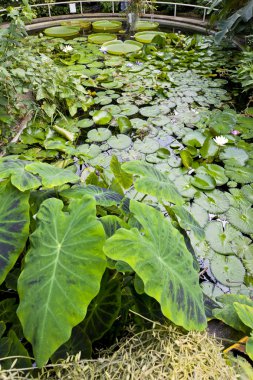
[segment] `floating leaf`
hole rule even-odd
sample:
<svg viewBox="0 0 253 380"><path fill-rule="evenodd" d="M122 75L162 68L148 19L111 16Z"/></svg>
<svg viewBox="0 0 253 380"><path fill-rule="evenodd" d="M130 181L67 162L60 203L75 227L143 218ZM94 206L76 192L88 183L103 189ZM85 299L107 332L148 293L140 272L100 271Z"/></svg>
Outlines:
<svg viewBox="0 0 253 380"><path fill-rule="evenodd" d="M197 168L196 172L199 173L207 174L214 178L216 182L217 186L221 186L227 183L228 182L228 178L225 174L225 172L224 168L218 165L214 164L206 164L203 166L201 166Z"/></svg>
<svg viewBox="0 0 253 380"><path fill-rule="evenodd" d="M0 183L0 200L1 198L0 207L0 285L4 281L9 271L12 269L25 246L29 233L29 224L30 220L29 215L29 193L27 192L22 193L10 184L8 180Z"/></svg>
<svg viewBox="0 0 253 380"><path fill-rule="evenodd" d="M191 180L191 184L197 188L203 190L213 190L216 186L216 182L215 182L214 178L209 175L205 174L196 174Z"/></svg>
<svg viewBox="0 0 253 380"><path fill-rule="evenodd" d="M200 153L203 158L208 158L213 157L218 153L219 149L218 145L216 144L215 143L211 137L207 137L204 142L203 145L200 150Z"/></svg>
<svg viewBox="0 0 253 380"><path fill-rule="evenodd" d="M121 203L123 197L119 194L111 190L92 185L85 186L79 185L78 186L74 186L70 189L64 190L60 193L62 197L69 199L81 199L85 195L93 196L96 200L96 204L101 206L108 207L115 205L117 205Z"/></svg>
<svg viewBox="0 0 253 380"><path fill-rule="evenodd" d="M226 212L226 215L228 220L231 224L242 232L248 234L252 234L253 232L253 209L251 208L245 208L239 209L232 207Z"/></svg>
<svg viewBox="0 0 253 380"><path fill-rule="evenodd" d="M117 231L115 235L108 239L104 247L106 255L115 260L121 260L127 262L136 272L143 282L145 291L148 295L154 298L160 303L163 314L170 319L176 324L182 326L186 329L194 329L201 330L206 327L206 320L204 310L201 290L198 283L198 274L193 268L193 261L192 256L186 248L183 237L161 213L150 207L132 200L130 203L130 209L143 227L143 233L140 233L136 228L129 230L121 229ZM136 253L133 257L132 252Z"/></svg>
<svg viewBox="0 0 253 380"><path fill-rule="evenodd" d="M98 142L102 142L108 140L111 136L111 132L109 129L105 128L96 128L98 129L93 129L88 132L87 136L90 141Z"/></svg>
<svg viewBox="0 0 253 380"><path fill-rule="evenodd" d="M149 31L157 29L159 27L159 23L158 22L144 21L137 21L135 25L135 30L140 31L148 30Z"/></svg>
<svg viewBox="0 0 253 380"><path fill-rule="evenodd" d="M84 197L80 200L73 200L70 204L68 212L63 212L63 202L57 199L49 199L43 202L37 215L39 225L31 237L31 248L26 256L25 265L18 282L18 289L20 300L20 305L18 309L18 315L23 327L25 336L32 345L37 365L41 368L56 350L60 346L70 338L72 328L83 320L90 302L98 293L101 279L105 269L105 259L102 250L105 237L102 225L96 219L96 208L95 200L90 197Z"/></svg>
<svg viewBox="0 0 253 380"><path fill-rule="evenodd" d="M79 34L80 28L79 26L56 26L48 28L47 27L44 31L44 34L50 37L56 37L60 38L69 37L75 36Z"/></svg>
<svg viewBox="0 0 253 380"><path fill-rule="evenodd" d="M248 160L250 158L249 157L245 150L235 147L225 147L223 152L221 152L219 156L221 160L223 160L224 161L226 165L233 166L244 166Z"/></svg>
<svg viewBox="0 0 253 380"><path fill-rule="evenodd" d="M222 224L222 223L217 221L213 221L207 225L205 229L206 239L210 245L213 250L221 254L228 255L233 255L236 251L236 243L237 239L241 237L241 234L234 228L227 223L224 230Z"/></svg>
<svg viewBox="0 0 253 380"><path fill-rule="evenodd" d="M106 32L104 31L113 32L117 32L122 29L122 23L121 21L109 20L100 20L92 22L92 27L94 32Z"/></svg>
<svg viewBox="0 0 253 380"><path fill-rule="evenodd" d="M93 116L93 121L98 125L104 125L109 124L112 118L112 116L108 111L104 110L99 110L94 112L92 118Z"/></svg>
<svg viewBox="0 0 253 380"><path fill-rule="evenodd" d="M113 41L105 42L102 46L108 53L116 55L126 55L126 54L138 52L142 48L143 44L142 43L131 40L124 40L126 41L116 40L118 41Z"/></svg>
<svg viewBox="0 0 253 380"><path fill-rule="evenodd" d="M121 134L126 134L131 131L132 127L131 122L128 118L124 116L119 116L121 117L118 117L117 121L119 128Z"/></svg>
<svg viewBox="0 0 253 380"><path fill-rule="evenodd" d="M231 287L238 286L244 282L245 270L243 265L241 261L237 257L233 256L226 256L218 254L212 258L211 263L211 270L214 276L218 281L227 286Z"/></svg>
<svg viewBox="0 0 253 380"><path fill-rule="evenodd" d="M149 117L154 117L159 115L160 113L161 112L159 107L157 106L147 106L145 107L141 107L139 111L142 116Z"/></svg>
<svg viewBox="0 0 253 380"><path fill-rule="evenodd" d="M229 209L230 205L229 199L227 198L225 194L218 190L214 190L209 192L203 193L203 192L196 194L195 199L195 203L202 207L209 212L215 214L220 214L225 212Z"/></svg>
<svg viewBox="0 0 253 380"><path fill-rule="evenodd" d="M237 168L233 167L227 166L225 168L225 174L232 180L238 183L245 184L253 182L253 168L252 166L236 167Z"/></svg>
<svg viewBox="0 0 253 380"><path fill-rule="evenodd" d="M129 103L125 103L121 105L120 106L120 113L126 116L131 116L137 114L139 110L137 106L133 104Z"/></svg>
<svg viewBox="0 0 253 380"><path fill-rule="evenodd" d="M135 40L142 43L151 43L154 37L158 35L163 36L161 37L166 37L166 33L161 32L157 31L142 31L144 32L139 32L134 35Z"/></svg>
<svg viewBox="0 0 253 380"><path fill-rule="evenodd" d="M118 135L110 137L111 138L107 141L111 148L122 150L129 148L132 142L131 138L123 134L118 134Z"/></svg>
<svg viewBox="0 0 253 380"><path fill-rule="evenodd" d="M96 44L101 45L106 42L110 41L117 40L117 36L115 34L105 33L94 33L96 34L92 34L88 35L88 42L90 42Z"/></svg>
<svg viewBox="0 0 253 380"><path fill-rule="evenodd" d="M128 173L132 174L141 178L136 179L134 184L137 191L139 191L143 193L152 195L156 197L160 200L168 201L179 205L183 203L183 200L177 189L172 181L168 177L168 176L155 169L152 165L145 163L141 161L130 161L132 162L127 162L122 165L122 169Z"/></svg>
<svg viewBox="0 0 253 380"><path fill-rule="evenodd" d="M134 149L142 153L151 154L151 153L155 153L159 148L159 143L153 139L148 137L146 137L142 140L139 140L139 139L134 142Z"/></svg>

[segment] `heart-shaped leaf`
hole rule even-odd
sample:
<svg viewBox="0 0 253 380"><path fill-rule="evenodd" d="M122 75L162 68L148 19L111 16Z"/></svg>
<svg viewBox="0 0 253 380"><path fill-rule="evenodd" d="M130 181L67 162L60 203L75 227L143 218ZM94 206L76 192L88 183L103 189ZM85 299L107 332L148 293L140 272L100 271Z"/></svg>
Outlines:
<svg viewBox="0 0 253 380"><path fill-rule="evenodd" d="M168 176L155 169L151 164L148 164L141 161L130 161L132 162L127 162L122 165L122 169L128 173L132 174L139 177L134 183L136 190L141 192L145 194L149 194L154 196L161 200L168 201L180 205L183 203L183 199L177 190L174 184L168 177Z"/></svg>
<svg viewBox="0 0 253 380"><path fill-rule="evenodd" d="M30 220L29 215L29 193L27 192L22 193L10 184L8 180L0 183L0 227L0 284L5 280L6 276L17 260L25 245L29 234L29 224Z"/></svg>
<svg viewBox="0 0 253 380"><path fill-rule="evenodd" d="M18 288L20 303L18 310L18 315L23 327L25 336L32 345L36 361L39 367L44 365L52 354L65 342L70 338L72 328L83 320L90 302L98 294L101 279L105 269L106 263L102 249L105 238L104 230L101 224L96 218L96 201L90 197L84 197L80 200L73 200L70 204L68 212L63 212L63 202L57 199L48 199L43 202L37 215L37 219L39 223L37 228L31 237L31 248L27 254L24 268L19 279Z"/></svg>
<svg viewBox="0 0 253 380"><path fill-rule="evenodd" d="M186 329L194 329L201 330L206 327L206 321L203 304L202 293L198 281L198 275L193 266L193 260L192 256L186 248L183 237L161 213L150 207L132 200L130 203L130 209L141 224L143 228L143 233L139 232L136 228L129 230L119 229L116 234L107 240L104 248L106 255L112 259L125 261L135 270L137 274L143 281L145 292L160 303L163 314L170 319L176 324L182 326Z"/></svg>

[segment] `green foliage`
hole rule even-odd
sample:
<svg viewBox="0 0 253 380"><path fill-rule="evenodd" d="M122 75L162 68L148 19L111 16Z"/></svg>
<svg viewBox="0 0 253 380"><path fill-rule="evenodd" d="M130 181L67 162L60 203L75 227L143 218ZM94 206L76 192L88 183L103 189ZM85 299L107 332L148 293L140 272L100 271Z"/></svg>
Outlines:
<svg viewBox="0 0 253 380"><path fill-rule="evenodd" d="M246 343L246 353L249 355L250 359L253 359L253 301L245 296L237 296L225 295L219 300L226 305L223 310L214 309L214 314L215 318L221 319L222 321L236 329L250 335Z"/></svg>
<svg viewBox="0 0 253 380"><path fill-rule="evenodd" d="M1 196L3 221L1 231L1 239L8 242L14 252L5 252L3 257L8 263L2 275L2 288L10 286L19 298L19 305L7 297L0 305L0 313L2 340L2 355L14 355L35 356L36 363L41 367L50 359L53 361L66 356L66 351L75 354L80 349L85 357L90 356L93 345L111 331L120 315L126 313L131 305L138 304L147 303L151 314L160 310L166 318L187 329L204 330L206 323L201 289L198 283L198 274L193 265L193 259L185 244L184 238L179 231L163 215L160 211L135 201L130 201L130 210L123 211L121 195L108 189L92 185L75 184L78 177L69 170L38 162L26 162L13 157L1 159L2 189ZM30 190L24 190L18 181L15 188L9 181L15 177L15 170L20 170L22 174L31 173L38 180L37 184L38 189L34 190L34 179L27 178L27 184L31 183ZM122 178L124 171L119 162L113 157L111 165L116 178L126 186L131 184L132 176L127 174L125 182ZM20 336L31 343L32 349L27 351L19 340ZM190 219L186 229L193 229L199 235L196 222ZM28 237L29 210L32 218L31 231L26 249L24 245ZM131 228L133 216L140 229ZM24 258L22 264L17 260L22 250ZM17 362L20 366L27 365L29 359ZM139 295L133 290L142 288L142 280L145 286ZM60 187L68 183L69 188L60 192ZM149 303L150 297L158 301ZM65 204L57 196L67 200ZM138 288L136 276L140 276ZM9 214L14 203L15 207L13 212ZM169 181L167 187L174 186ZM15 283L16 279L18 283L17 292ZM110 238L105 242L105 235ZM29 209L29 194L31 205Z"/></svg>

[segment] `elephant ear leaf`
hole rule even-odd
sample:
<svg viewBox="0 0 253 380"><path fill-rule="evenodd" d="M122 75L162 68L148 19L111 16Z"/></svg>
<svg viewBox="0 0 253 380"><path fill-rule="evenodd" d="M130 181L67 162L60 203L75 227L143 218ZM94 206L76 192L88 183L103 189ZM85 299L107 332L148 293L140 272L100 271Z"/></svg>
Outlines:
<svg viewBox="0 0 253 380"><path fill-rule="evenodd" d="M143 281L145 293L154 298L160 303L163 314L177 325L182 326L188 330L194 329L199 330L203 330L206 326L206 320L203 303L202 293L199 283L198 273L193 267L193 260L192 256L186 247L183 237L175 227L158 211L151 207L132 200L130 203L130 210L143 227L141 234L136 228L130 230L120 229L110 238L107 241L104 248L106 254L110 259L126 261Z"/></svg>
<svg viewBox="0 0 253 380"><path fill-rule="evenodd" d="M157 197L160 201L167 201L176 204L180 205L184 203L183 199L173 182L169 179L167 175L162 173L156 169L150 164L139 161L133 161L129 162L125 162L122 166L122 170L139 178L135 179L134 185L137 191Z"/></svg>
<svg viewBox="0 0 253 380"><path fill-rule="evenodd" d="M0 184L0 261L0 285L5 279L7 274L13 267L22 251L23 250L29 234L29 193L27 192L22 193L12 186L9 181L5 181Z"/></svg>
<svg viewBox="0 0 253 380"><path fill-rule="evenodd" d="M85 196L81 200L71 200L68 212L63 212L63 202L57 199L48 199L43 202L37 215L38 227L31 236L31 247L26 257L24 268L18 282L18 290L20 298L20 305L17 312L22 325L25 337L32 344L35 357L38 366L43 366L55 351L71 337L71 329L83 320L86 314L89 303L99 292L101 279L106 267L105 256L102 249L105 239L105 235L102 225L96 218L96 204L93 198Z"/></svg>
<svg viewBox="0 0 253 380"><path fill-rule="evenodd" d="M52 188L56 186L60 186L66 183L71 182L75 183L79 181L79 177L75 174L69 169L64 169L55 167L49 164L40 162L35 162L30 164L26 165L25 170L29 172L34 174L38 174L41 177L42 185L47 188Z"/></svg>

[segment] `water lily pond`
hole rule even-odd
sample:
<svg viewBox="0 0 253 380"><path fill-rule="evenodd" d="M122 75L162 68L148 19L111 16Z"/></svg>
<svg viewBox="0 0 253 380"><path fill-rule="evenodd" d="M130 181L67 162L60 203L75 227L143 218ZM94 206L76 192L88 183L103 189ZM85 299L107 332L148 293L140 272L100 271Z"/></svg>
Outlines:
<svg viewBox="0 0 253 380"><path fill-rule="evenodd" d="M253 273L253 214L252 205L253 195L252 108L239 109L234 100L234 92L228 77L233 68L233 59L239 51L215 46L211 36L178 34L155 31L140 31L126 39L118 38L118 30L107 33L98 31L87 36L74 36L67 40L60 37L40 35L27 37L30 49L37 52L41 70L45 72L45 81L48 67L55 65L55 82L37 88L37 98L48 118L47 122L33 118L20 137L20 144L9 144L7 153L25 161L37 159L57 166L75 168L87 185L87 193L92 192L94 185L107 188L113 176L113 167L120 162L133 161L136 165L123 164L124 172L136 175L138 192L132 187L128 188L127 175L125 189L114 183L110 186L111 198L126 206L128 198L142 199L149 204L158 207L157 199L154 195L169 178L175 185L184 202L185 215L181 209L173 208L183 229L189 230L189 241L201 266L203 292L212 298L225 292L253 295L252 277ZM56 91L62 100L67 99L67 106L62 107L50 100ZM70 80L80 92L78 97L72 96ZM33 76L38 66L36 59L30 69ZM169 194L162 199L173 204L173 195ZM162 210L167 215L166 204ZM66 199L69 191L64 188ZM22 76L22 70L15 73Z"/></svg>

